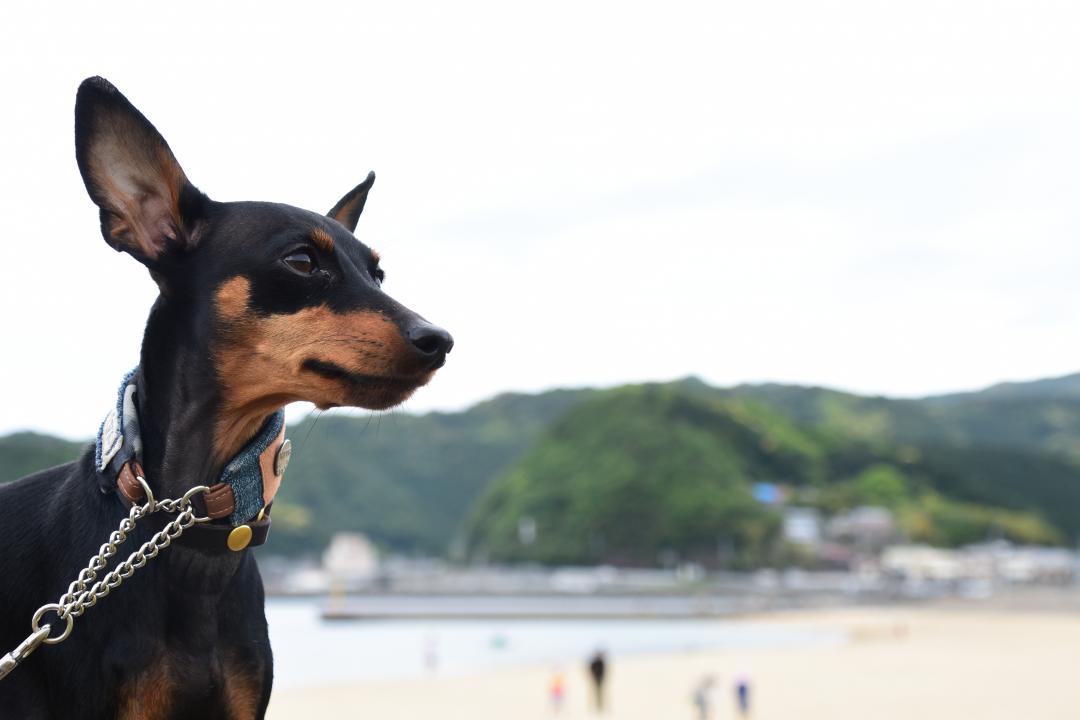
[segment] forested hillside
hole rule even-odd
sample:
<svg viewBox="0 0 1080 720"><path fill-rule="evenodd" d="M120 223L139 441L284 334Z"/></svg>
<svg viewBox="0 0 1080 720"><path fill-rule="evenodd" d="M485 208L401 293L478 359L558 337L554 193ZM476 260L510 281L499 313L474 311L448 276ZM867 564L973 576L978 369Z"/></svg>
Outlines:
<svg viewBox="0 0 1080 720"><path fill-rule="evenodd" d="M1080 395L1080 375L1051 380L995 386L984 391L913 400L860 396L826 389L777 385L715 388L693 379L668 384L499 396L460 413L376 414L366 417L322 416L293 426L294 460L275 506L275 529L268 550L283 553L318 552L338 530L363 531L388 550L425 554L470 553L475 557L505 560L651 562L668 550L744 563L762 562L778 526L775 512L751 500L750 485L763 480L792 486L801 502L832 511L867 502L891 506L912 538L947 544L983 538L989 531L1030 542L1067 542L1080 532ZM0 438L0 482L74 458L84 445L26 432ZM520 544L521 522L536 524L536 539L526 547Z"/></svg>
<svg viewBox="0 0 1080 720"><path fill-rule="evenodd" d="M776 560L779 514L752 499L753 482L770 482L789 487L796 502L834 512L868 504L890 507L911 539L950 545L982 540L992 533L1021 542L1053 543L1080 529L1074 514L1057 510L1080 501L1080 490L1072 465L1030 453L994 449L987 457L968 448L929 448L854 440L826 427L797 426L781 413L755 401L717 397L685 384L627 387L598 394L557 421L509 472L489 485L465 527L471 555L487 560L563 563L655 564L663 554L713 564L750 567Z"/></svg>
<svg viewBox="0 0 1080 720"><path fill-rule="evenodd" d="M0 437L0 482L13 480L34 472L74 460L86 447L87 443L71 442L47 435L29 432L22 432Z"/></svg>

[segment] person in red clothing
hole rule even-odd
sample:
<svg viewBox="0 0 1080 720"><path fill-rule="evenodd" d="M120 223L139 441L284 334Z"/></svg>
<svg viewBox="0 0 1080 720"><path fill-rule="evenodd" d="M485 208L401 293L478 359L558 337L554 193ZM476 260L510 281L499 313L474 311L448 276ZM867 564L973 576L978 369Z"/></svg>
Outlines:
<svg viewBox="0 0 1080 720"><path fill-rule="evenodd" d="M549 694L552 710L554 714L560 714L562 710L565 699L565 675L561 669L556 669L552 674L549 686Z"/></svg>

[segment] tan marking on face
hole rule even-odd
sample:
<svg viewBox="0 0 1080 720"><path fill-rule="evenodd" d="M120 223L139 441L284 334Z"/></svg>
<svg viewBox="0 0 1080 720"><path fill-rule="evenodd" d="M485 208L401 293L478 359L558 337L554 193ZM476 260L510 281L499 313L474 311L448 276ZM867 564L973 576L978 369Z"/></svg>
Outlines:
<svg viewBox="0 0 1080 720"><path fill-rule="evenodd" d="M220 319L226 321L235 321L243 317L247 309L250 293L250 282L246 277L238 276L226 281L219 287L215 296L215 308Z"/></svg>
<svg viewBox="0 0 1080 720"><path fill-rule="evenodd" d="M375 250L371 250L371 254L372 254L375 265L377 265L380 261L381 257L379 253Z"/></svg>
<svg viewBox="0 0 1080 720"><path fill-rule="evenodd" d="M288 314L255 317L246 309L246 293L240 293L241 285L229 280L218 293L218 337L214 352L222 399L215 435L215 460L222 462L235 455L256 432L268 415L291 401L311 401L319 407L350 406L381 410L400 403L432 376L401 334L396 324L383 314L371 311L338 313L323 305ZM370 382L358 383L346 378L327 377L303 366L307 360L330 364L350 374L371 378ZM243 312L233 312L239 306Z"/></svg>
<svg viewBox="0 0 1080 720"><path fill-rule="evenodd" d="M330 235L320 228L316 228L311 231L310 235L316 246L328 253L333 253L334 249L334 242Z"/></svg>
<svg viewBox="0 0 1080 720"><path fill-rule="evenodd" d="M118 720L165 720L169 717L175 684L171 676L171 669L166 657L160 656L149 666L147 670L126 684L122 690L117 716Z"/></svg>

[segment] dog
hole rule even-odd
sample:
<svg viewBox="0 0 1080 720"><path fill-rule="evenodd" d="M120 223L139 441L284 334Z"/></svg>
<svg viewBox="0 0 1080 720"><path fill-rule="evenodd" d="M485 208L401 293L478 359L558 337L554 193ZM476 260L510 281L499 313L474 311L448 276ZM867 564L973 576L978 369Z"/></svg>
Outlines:
<svg viewBox="0 0 1080 720"><path fill-rule="evenodd" d="M117 402L94 442L77 461L23 478L0 489L0 609L0 654L24 641L36 610L60 597L131 510L189 494L194 523L108 596L91 603L63 643L40 646L0 682L0 717L25 719L246 720L265 717L273 676L261 580L251 548L266 538L272 501L289 453L280 409L292 401L310 401L320 408L351 406L379 410L398 405L432 378L454 345L451 335L385 294L379 256L352 235L375 178L373 172L324 215L286 205L264 202L216 202L197 190L155 127L109 82L96 76L80 84L75 105L76 159L89 196L100 210L101 231L107 243L145 265L160 291L146 325L138 368L123 379ZM176 516L161 510L137 522L113 564L157 533L168 532ZM38 620L55 640L75 619L54 605ZM72 596L93 584L88 579Z"/></svg>

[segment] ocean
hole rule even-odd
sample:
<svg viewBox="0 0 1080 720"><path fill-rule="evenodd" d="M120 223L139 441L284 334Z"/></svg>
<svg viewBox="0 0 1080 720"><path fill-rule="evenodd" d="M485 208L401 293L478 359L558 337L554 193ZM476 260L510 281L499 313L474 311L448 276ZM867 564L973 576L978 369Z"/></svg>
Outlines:
<svg viewBox="0 0 1080 720"><path fill-rule="evenodd" d="M839 631L761 620L700 619L670 620L639 619L537 620L438 620L432 619L322 620L319 613L323 600L273 597L266 602L275 666L275 688L347 684L356 681L425 676L432 674L456 674L526 665L538 665L573 670L582 665L593 652L602 648L615 663L620 656L645 653L692 652L713 649L753 649L839 645L846 641Z"/></svg>

